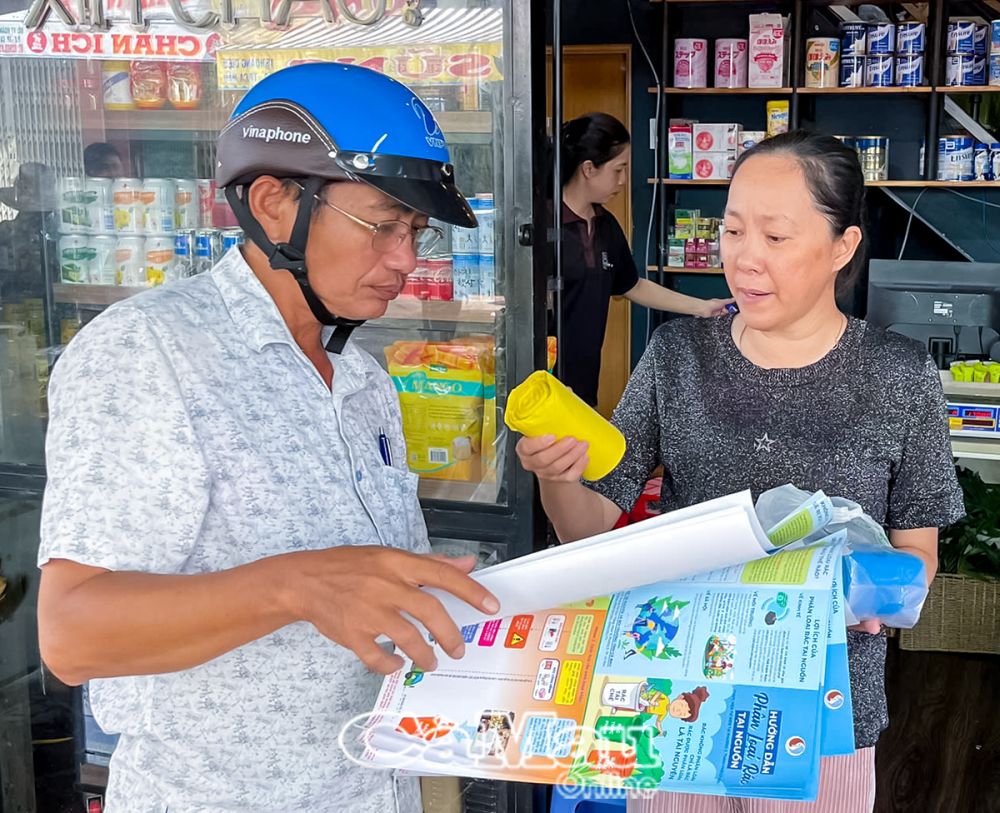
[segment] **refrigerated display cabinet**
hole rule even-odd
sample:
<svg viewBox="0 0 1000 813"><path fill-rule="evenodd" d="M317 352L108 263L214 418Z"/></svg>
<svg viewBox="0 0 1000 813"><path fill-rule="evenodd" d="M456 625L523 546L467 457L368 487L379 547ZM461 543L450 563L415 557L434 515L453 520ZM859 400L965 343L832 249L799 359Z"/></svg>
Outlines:
<svg viewBox="0 0 1000 813"><path fill-rule="evenodd" d="M538 281L528 234L538 205L532 145L539 120L531 91L540 33L528 0L449 2L363 2L254 4L216 0L142 0L141 6L114 0L86 4L84 13L54 0L13 2L0 17L0 591L0 811L97 809L113 742L95 729L83 692L63 686L43 669L38 653L36 623L38 525L43 488L47 380L64 346L101 310L144 289L205 270L225 242L238 240L232 214L212 183L215 137L244 91L258 79L286 65L318 59L360 63L411 84L432 111L447 137L460 189L474 199L483 225L475 232L449 229L441 255L421 262L402 296L379 318L356 331L355 340L389 369L401 398L411 467L421 475L419 492L435 550L476 553L481 566L530 552L536 524L531 478L518 467L501 415L509 388L545 361L544 324L537 315ZM528 810L531 793L522 786L458 779L429 782L425 791L429 808L452 810L456 792L464 810Z"/></svg>

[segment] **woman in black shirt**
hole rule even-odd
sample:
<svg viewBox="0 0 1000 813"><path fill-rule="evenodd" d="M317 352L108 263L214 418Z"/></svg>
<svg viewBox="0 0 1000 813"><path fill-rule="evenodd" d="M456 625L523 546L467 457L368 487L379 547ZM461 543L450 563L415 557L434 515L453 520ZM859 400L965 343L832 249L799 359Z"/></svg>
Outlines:
<svg viewBox="0 0 1000 813"><path fill-rule="evenodd" d="M617 220L603 206L620 192L626 182L630 155L630 136L623 124L608 114L592 113L567 122L562 127L560 143L562 154L563 291L561 308L562 324L559 352L562 356L562 376L565 383L589 404L596 405L601 356L611 296L623 296L636 304L659 310L705 317L722 315L729 300L712 299L704 300L678 293L639 276L628 242Z"/></svg>

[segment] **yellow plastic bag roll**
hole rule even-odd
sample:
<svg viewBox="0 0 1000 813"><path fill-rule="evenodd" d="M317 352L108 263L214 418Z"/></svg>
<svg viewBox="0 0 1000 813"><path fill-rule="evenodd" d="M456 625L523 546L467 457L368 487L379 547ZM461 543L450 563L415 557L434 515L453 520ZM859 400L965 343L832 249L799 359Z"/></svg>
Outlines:
<svg viewBox="0 0 1000 813"><path fill-rule="evenodd" d="M528 437L552 435L557 438L570 437L589 443L589 462L583 474L586 480L598 480L604 477L618 465L626 450L625 438L618 429L547 371L536 371L510 392L504 421L509 428Z"/></svg>

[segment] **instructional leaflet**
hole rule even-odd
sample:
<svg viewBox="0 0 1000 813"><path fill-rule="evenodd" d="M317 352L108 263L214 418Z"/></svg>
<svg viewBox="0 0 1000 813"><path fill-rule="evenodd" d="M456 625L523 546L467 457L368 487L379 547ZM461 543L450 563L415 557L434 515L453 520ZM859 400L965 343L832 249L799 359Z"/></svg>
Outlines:
<svg viewBox="0 0 1000 813"><path fill-rule="evenodd" d="M653 789L717 795L813 800L818 788L820 756L854 750L843 609L838 586L842 536L835 535L814 546L765 554L762 558L565 605L464 626L466 656L457 662L439 652L440 669L426 674L410 665L386 679L372 716L362 734L363 761L374 766L391 766L417 772L561 784ZM659 556L681 555L669 535L661 541ZM633 560L636 582L651 563Z"/></svg>

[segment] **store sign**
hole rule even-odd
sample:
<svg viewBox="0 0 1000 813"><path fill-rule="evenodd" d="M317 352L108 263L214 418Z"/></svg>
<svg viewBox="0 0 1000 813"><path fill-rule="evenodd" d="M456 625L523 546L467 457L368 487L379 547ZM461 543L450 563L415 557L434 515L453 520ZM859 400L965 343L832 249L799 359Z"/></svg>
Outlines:
<svg viewBox="0 0 1000 813"><path fill-rule="evenodd" d="M87 31L52 23L43 30L26 30L23 25L5 22L0 24L0 57L22 56L52 58L159 60L178 62L193 62L212 61L221 42L221 36L216 33L195 34L177 25L165 24L158 25L154 32L135 31L125 26L103 31Z"/></svg>
<svg viewBox="0 0 1000 813"><path fill-rule="evenodd" d="M321 15L329 23L373 24L398 13L408 25L419 26L422 21L418 0L390 0L383 5L372 0L78 0L75 9L67 4L67 0L34 0L24 16L24 28L34 30L40 29L53 14L64 26L95 31L107 28L109 20L126 20L134 26L144 26L154 20L165 20L198 32L212 31L222 26L232 27L246 21L257 21L269 27L286 28L293 18L314 18Z"/></svg>
<svg viewBox="0 0 1000 813"><path fill-rule="evenodd" d="M330 61L365 66L410 84L457 83L471 83L502 80L498 64L501 51L501 43L484 43L475 45L389 46L374 48L304 49L290 50L220 50L216 56L219 88L223 90L246 90L268 75L288 66L309 62Z"/></svg>

